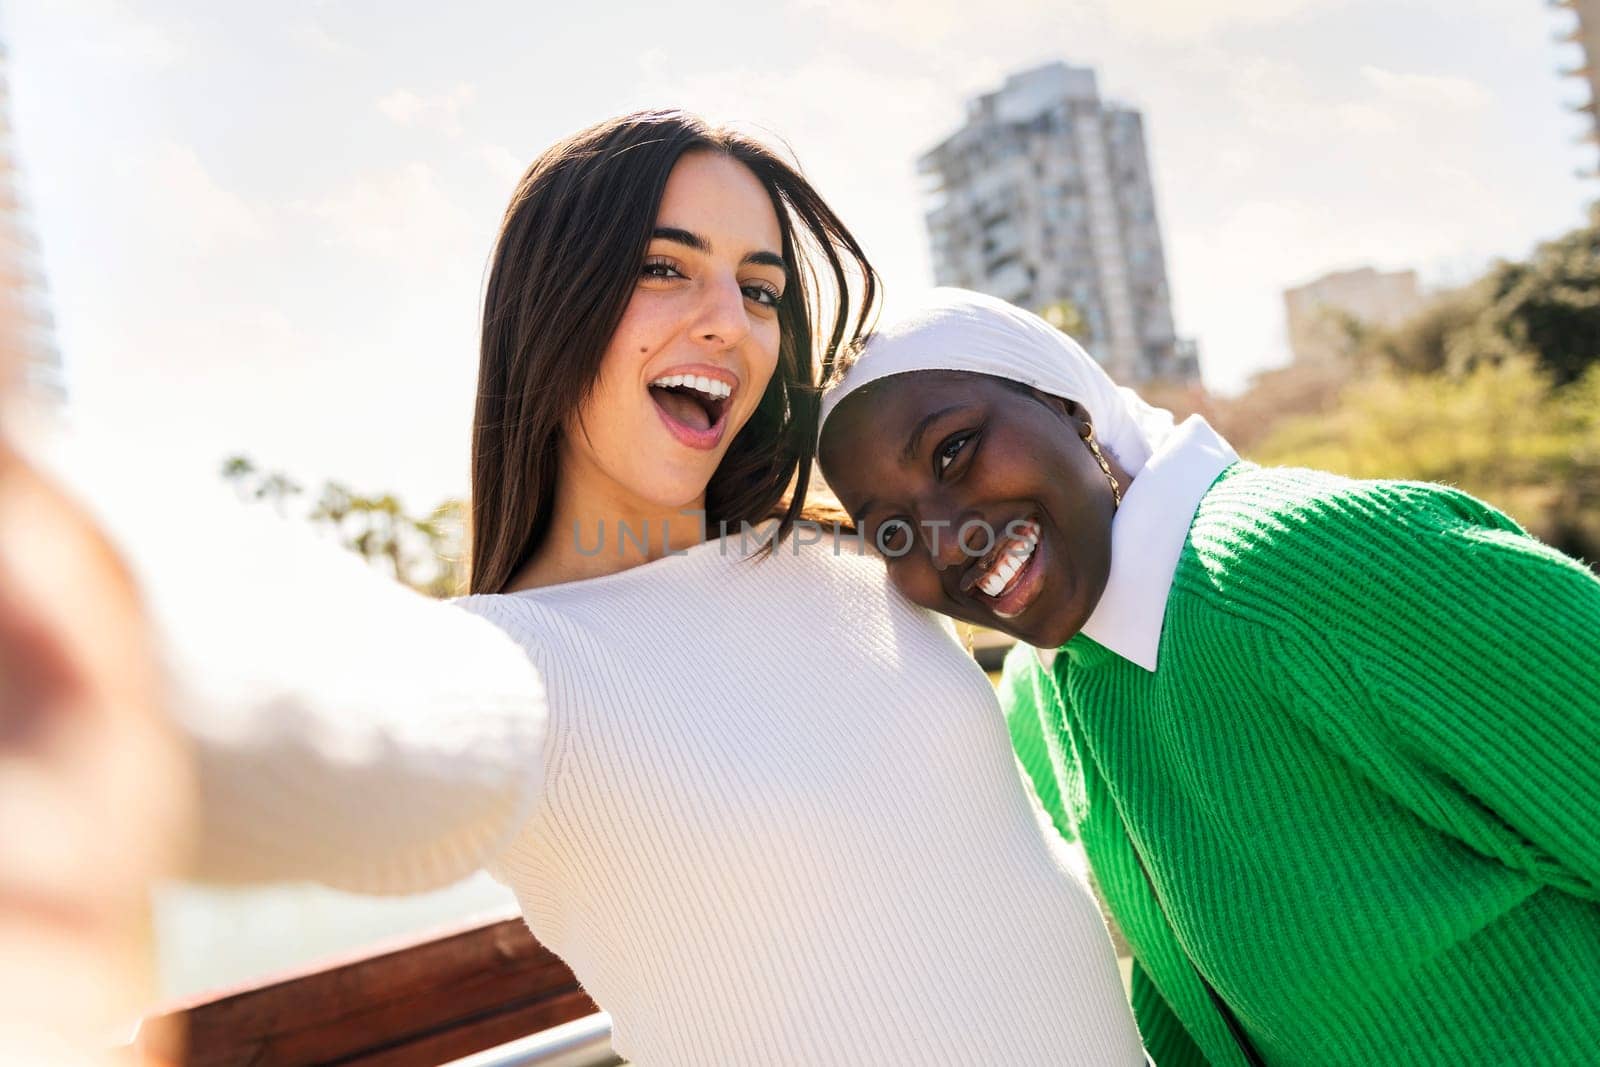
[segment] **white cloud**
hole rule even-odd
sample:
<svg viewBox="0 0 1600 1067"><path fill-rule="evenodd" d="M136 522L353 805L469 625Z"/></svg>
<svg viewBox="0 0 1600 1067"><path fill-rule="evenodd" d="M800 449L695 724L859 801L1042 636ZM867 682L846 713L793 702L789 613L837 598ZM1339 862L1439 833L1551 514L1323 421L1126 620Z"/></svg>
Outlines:
<svg viewBox="0 0 1600 1067"><path fill-rule="evenodd" d="M500 144L486 143L479 148L478 156L497 179L504 181L508 187L513 186L522 176L531 160L524 160Z"/></svg>
<svg viewBox="0 0 1600 1067"><path fill-rule="evenodd" d="M1353 102L1335 105L1330 112L1340 129L1353 134L1367 136L1392 134L1400 131L1403 127L1393 109L1363 102Z"/></svg>
<svg viewBox="0 0 1600 1067"><path fill-rule="evenodd" d="M1291 63L1259 57L1236 59L1223 53L1211 52L1193 72L1218 78L1247 126L1260 133L1282 134L1295 133L1305 129L1310 110L1321 105L1312 92L1304 74Z"/></svg>
<svg viewBox="0 0 1600 1067"><path fill-rule="evenodd" d="M400 125L427 128L452 136L462 133L461 116L463 109L472 103L476 94L475 86L461 82L447 92L429 95L422 95L405 88L397 89L377 101L377 108L392 121Z"/></svg>
<svg viewBox="0 0 1600 1067"><path fill-rule="evenodd" d="M235 250L238 243L259 241L268 235L267 208L249 201L219 184L191 146L168 142L141 156L120 160L112 166L128 182L116 194L123 198L135 247L181 250L200 256Z"/></svg>
<svg viewBox="0 0 1600 1067"><path fill-rule="evenodd" d="M972 42L993 43L997 37L1031 36L1037 42L1057 39L1065 49L1074 38L1063 31L1077 31L1085 41L1100 39L1107 29L1136 38L1186 39L1205 37L1230 26L1281 22L1334 2L1330 0L1086 0L1065 4L1055 0L1012 0L1004 5L1004 19L997 19L993 5L974 5L968 0L877 0L871 3L836 4L828 0L799 0L798 7L860 32L885 38L905 50ZM974 48L965 54L969 62L983 50Z"/></svg>
<svg viewBox="0 0 1600 1067"><path fill-rule="evenodd" d="M466 212L446 194L432 165L412 161L392 170L364 175L320 199L293 204L293 209L322 223L325 241L378 257L405 256L423 268L443 252L457 252L463 243L476 235L477 228Z"/></svg>
<svg viewBox="0 0 1600 1067"><path fill-rule="evenodd" d="M798 8L835 23L844 23L858 32L887 37L904 47L913 47L943 44L969 34L975 23L981 22L984 13L966 0L877 0L867 3L836 3L831 0L798 0ZM1013 5L1020 17L1025 18L1058 6L1041 0L1024 0Z"/></svg>
<svg viewBox="0 0 1600 1067"><path fill-rule="evenodd" d="M1461 111L1476 111L1486 108L1492 101L1492 94L1480 84L1465 78L1409 73L1399 73L1372 66L1363 66L1360 71L1364 80L1379 91L1385 98L1399 103L1417 106L1440 107Z"/></svg>
<svg viewBox="0 0 1600 1067"><path fill-rule="evenodd" d="M1258 57L1236 61L1219 52L1211 54L1206 61L1225 85L1245 122L1257 133L1270 134L1289 142L1316 143L1330 130L1365 138L1390 138L1424 126L1434 127L1482 113L1494 102L1491 94L1483 86L1464 78L1394 72L1371 66L1361 68L1360 81L1337 92L1313 85L1302 70L1292 63Z"/></svg>
<svg viewBox="0 0 1600 1067"><path fill-rule="evenodd" d="M140 70L159 70L177 63L187 52L181 29L136 13L130 5L114 0L77 0L75 12L83 28L70 47L86 61Z"/></svg>
<svg viewBox="0 0 1600 1067"><path fill-rule="evenodd" d="M1110 25L1124 32L1139 36L1179 39L1207 37L1224 28L1238 25L1282 22L1328 4L1332 0L1100 0L1096 5Z"/></svg>
<svg viewBox="0 0 1600 1067"><path fill-rule="evenodd" d="M295 24L289 31L290 39L307 50L325 55L346 56L356 54L359 50L347 42L335 37L321 24L311 19Z"/></svg>

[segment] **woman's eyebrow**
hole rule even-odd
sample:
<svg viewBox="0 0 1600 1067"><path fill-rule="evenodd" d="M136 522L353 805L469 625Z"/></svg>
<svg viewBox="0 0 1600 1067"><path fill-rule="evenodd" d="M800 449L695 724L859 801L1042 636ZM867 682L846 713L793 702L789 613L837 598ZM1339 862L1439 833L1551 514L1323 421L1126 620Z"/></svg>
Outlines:
<svg viewBox="0 0 1600 1067"><path fill-rule="evenodd" d="M687 230L675 227L658 227L653 228L652 237L683 245L693 250L703 253L711 253L711 244L707 239L700 235Z"/></svg>
<svg viewBox="0 0 1600 1067"><path fill-rule="evenodd" d="M703 254L709 254L712 250L711 243L703 236L688 230L676 227L657 227L652 230L652 238L677 243ZM788 273L788 266L780 254L763 250L750 253L743 257L742 263L770 266Z"/></svg>
<svg viewBox="0 0 1600 1067"><path fill-rule="evenodd" d="M905 448L902 454L902 460L906 462L912 461L920 449L921 439L929 426L950 413L959 410L962 404L948 406L933 412L925 416L919 421L909 437Z"/></svg>
<svg viewBox="0 0 1600 1067"><path fill-rule="evenodd" d="M781 256L769 251L756 251L748 254L743 258L742 263L769 266L781 270L787 275L788 271L788 266Z"/></svg>

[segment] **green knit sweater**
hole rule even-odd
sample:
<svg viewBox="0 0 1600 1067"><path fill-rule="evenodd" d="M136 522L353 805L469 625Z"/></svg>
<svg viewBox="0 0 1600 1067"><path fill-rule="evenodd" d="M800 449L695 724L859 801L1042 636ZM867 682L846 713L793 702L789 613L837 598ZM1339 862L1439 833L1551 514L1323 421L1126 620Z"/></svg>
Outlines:
<svg viewBox="0 0 1600 1067"><path fill-rule="evenodd" d="M1019 756L1059 827L1081 840L1107 903L1134 950L1133 1001L1147 1044L1159 1067L1248 1064L1211 990L1226 1002L1249 1043L1267 1064L1600 1064L1600 581L1574 561L1526 536L1507 516L1460 492L1436 485L1366 481L1239 463L1225 471L1201 501L1175 574L1153 674L1080 634L1064 646L1047 672L1027 647L1011 653L1001 687Z"/></svg>

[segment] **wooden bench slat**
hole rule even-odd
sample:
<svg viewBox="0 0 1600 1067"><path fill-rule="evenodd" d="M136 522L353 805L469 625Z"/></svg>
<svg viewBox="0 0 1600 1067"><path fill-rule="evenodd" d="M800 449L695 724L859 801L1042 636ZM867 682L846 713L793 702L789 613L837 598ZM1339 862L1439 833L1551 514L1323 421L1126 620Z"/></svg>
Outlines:
<svg viewBox="0 0 1600 1067"><path fill-rule="evenodd" d="M150 1058L199 1067L285 1067L302 1064L359 1064L363 1067L407 1067L457 1058L598 1011L564 963L535 940L520 918L492 922L180 1006L147 1019L140 1029L139 1047Z"/></svg>

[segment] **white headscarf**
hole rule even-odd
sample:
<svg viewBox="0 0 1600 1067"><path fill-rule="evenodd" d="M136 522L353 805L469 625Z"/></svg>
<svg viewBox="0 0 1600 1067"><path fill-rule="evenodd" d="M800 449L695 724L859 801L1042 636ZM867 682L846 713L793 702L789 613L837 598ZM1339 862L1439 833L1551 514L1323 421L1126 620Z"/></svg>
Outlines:
<svg viewBox="0 0 1600 1067"><path fill-rule="evenodd" d="M1148 405L1133 390L1115 385L1096 361L1075 341L1036 315L988 295L956 288L935 288L897 320L871 334L855 364L823 394L819 429L844 397L867 384L902 373L942 370L978 373L1016 381L1052 395L1075 401L1087 411L1097 439L1131 476L1136 476L1162 441L1175 430L1171 412Z"/></svg>

